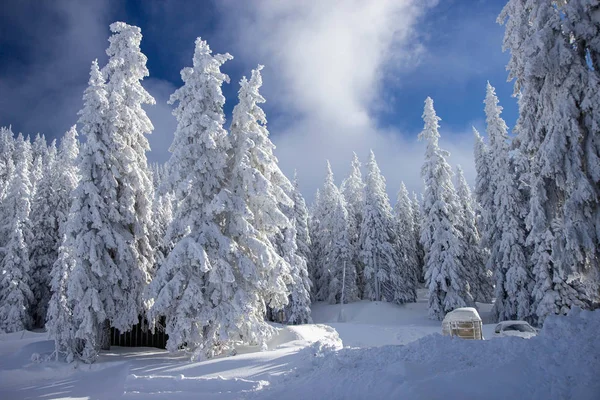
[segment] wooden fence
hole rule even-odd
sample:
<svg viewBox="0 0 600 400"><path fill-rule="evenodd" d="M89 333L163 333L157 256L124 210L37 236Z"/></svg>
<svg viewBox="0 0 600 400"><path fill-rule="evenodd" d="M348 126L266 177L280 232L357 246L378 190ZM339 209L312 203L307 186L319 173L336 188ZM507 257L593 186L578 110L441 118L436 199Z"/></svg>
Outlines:
<svg viewBox="0 0 600 400"><path fill-rule="evenodd" d="M162 349L166 349L166 344L168 337L164 330L165 319L161 318L153 334L149 328L148 321L140 316L139 323L133 326L132 329L126 332L121 332L115 328L111 328L111 345L126 347L153 347Z"/></svg>

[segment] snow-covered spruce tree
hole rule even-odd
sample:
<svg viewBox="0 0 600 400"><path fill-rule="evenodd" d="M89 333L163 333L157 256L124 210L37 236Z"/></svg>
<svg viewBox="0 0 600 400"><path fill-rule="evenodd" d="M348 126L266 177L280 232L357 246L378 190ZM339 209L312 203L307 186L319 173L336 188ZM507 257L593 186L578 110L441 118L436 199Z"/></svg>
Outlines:
<svg viewBox="0 0 600 400"><path fill-rule="evenodd" d="M48 165L49 156L47 143L45 138L46 137L38 133L33 141L31 145L32 151L32 167L30 171L30 179L32 186L32 194L35 196L38 184L41 180Z"/></svg>
<svg viewBox="0 0 600 400"><path fill-rule="evenodd" d="M413 192L412 204L413 218L413 230L415 247L416 251L416 257L418 265L418 272L419 270L418 278L419 282L424 283L425 281L425 274L424 249L420 239L421 235L422 217L422 203L417 196L416 192Z"/></svg>
<svg viewBox="0 0 600 400"><path fill-rule="evenodd" d="M315 199L309 211L309 222L308 220L310 243L310 258L308 262L308 266L309 276L312 282L311 295L311 301L321 301L324 299L319 296L321 289L321 277L324 270L322 261L323 251L323 247L321 241L321 224L320 220L325 211L324 205L321 199L320 189L317 189L315 195Z"/></svg>
<svg viewBox="0 0 600 400"><path fill-rule="evenodd" d="M298 249L298 254L305 259L308 263L311 257L311 241L309 229L309 215L305 200L300 191L297 176L295 173L293 184L293 189L292 198L294 205L294 218L296 230L296 241Z"/></svg>
<svg viewBox="0 0 600 400"><path fill-rule="evenodd" d="M403 268L407 269L409 277L411 281L411 285L416 288L419 280L422 274L422 269L419 264L414 231L415 227L414 218L413 205L410 199L404 182L402 182L399 190L396 203L393 210L396 223L397 243L399 255L403 261Z"/></svg>
<svg viewBox="0 0 600 400"><path fill-rule="evenodd" d="M225 121L223 106L225 102L221 86L230 79L220 71L221 65L233 57L228 54L213 55L207 43L198 38L195 43L193 66L184 68L180 73L184 84L172 94L169 102L176 105L173 112L178 122L173 142L170 148L171 156L167 164L168 176L164 181L165 190L173 192L176 211L165 238L174 246L159 267L149 287L148 297L152 303L148 316L155 321L162 317L166 317L167 349L174 352L182 346L192 353L193 358L211 357L229 349L232 341L239 340L241 334L250 334L242 339L247 343L257 337L247 330L257 330L265 334L268 330L259 319L259 312L252 307L256 305L246 297L250 295L259 296L255 293L246 292L238 267L232 260L237 245L225 235L226 215L231 210L230 201L226 196L228 152L231 146L223 125Z"/></svg>
<svg viewBox="0 0 600 400"><path fill-rule="evenodd" d="M440 136L438 132L440 118L436 115L431 98L426 98L423 118L425 123L424 130L420 133L419 138L427 141L427 145L424 164L421 172L425 187L421 240L425 251L426 281L429 291L429 316L433 319L443 319L446 313L458 307L463 307L474 303L468 290L467 281L468 277L461 259L461 233L458 231L456 217L460 213L454 187L452 183L452 171L445 158L450 154L439 148L438 141Z"/></svg>
<svg viewBox="0 0 600 400"><path fill-rule="evenodd" d="M560 0L561 10L565 16L563 23L565 31L573 35L572 37L578 57L585 63L589 62L592 71L600 77L600 2L597 0Z"/></svg>
<svg viewBox="0 0 600 400"><path fill-rule="evenodd" d="M311 305L310 293L311 287L311 282L309 277L306 259L302 257L298 251L297 240L296 242L297 234L295 220L292 220L292 227L286 228L280 233L283 237L278 247L278 252L290 266L290 273L293 281L288 285L289 295L288 303L283 310L283 323L288 324L303 324L312 322L310 305Z"/></svg>
<svg viewBox="0 0 600 400"><path fill-rule="evenodd" d="M338 189L334 181L334 177L328 160L325 180L323 186L318 192L316 197L312 219L313 229L311 236L314 247L313 249L314 263L315 267L313 284L316 285L315 299L318 301L327 301L329 298L329 285L331 277L331 272L327 257L331 249L332 234L331 229L332 215L336 206Z"/></svg>
<svg viewBox="0 0 600 400"><path fill-rule="evenodd" d="M363 267L360 258L360 251L359 238L362 221L362 213L364 208L365 196L364 189L365 187L360 170L361 164L354 152L349 176L343 181L340 189L345 199L349 222L349 235L353 253L351 262L355 267L357 274L357 284L359 297L362 298L364 290Z"/></svg>
<svg viewBox="0 0 600 400"><path fill-rule="evenodd" d="M69 359L76 357L88 362L94 362L100 345L99 336L107 318L121 311L117 306L116 298L122 299L124 295L121 289L113 291L113 284L126 277L118 268L114 258L118 241L114 220L118 214L115 209L117 186L112 170L115 163L112 138L108 135L107 124L108 103L105 82L96 60L91 65L89 84L84 93L84 107L79 113L80 132L86 140L77 163L81 178L72 193L72 204L58 259L52 270L52 292L47 323L49 331L57 345L57 352L64 351L69 354ZM71 329L60 327L64 321L71 321ZM68 341L63 335L66 331L70 336Z"/></svg>
<svg viewBox="0 0 600 400"><path fill-rule="evenodd" d="M139 47L142 36L139 28L117 21L110 26L113 33L107 53L110 59L101 74L96 63L93 64L89 86L84 96L84 107L80 114L81 132L87 139L79 163L81 179L74 193L72 212L74 220L69 233L73 238L75 264L68 282L67 296L73 304L73 320L77 327L76 336L86 344L80 356L86 362L94 361L99 347L109 348L107 332L110 325L123 332L139 321L137 317L144 312L142 293L149 280L149 273L153 264L153 252L149 245L153 189L144 152L150 148L144 135L154 129L141 105L155 102L139 82L147 75L146 60Z"/></svg>
<svg viewBox="0 0 600 400"><path fill-rule="evenodd" d="M476 215L473 207L474 201L469 187L464 176L462 168L457 165L456 180L456 191L460 209L460 218L458 226L462 236L462 242L464 247L463 258L463 263L467 272L470 292L474 300L480 302L487 303L491 303L494 293L494 289L492 281L492 273L485 266L487 255L480 245L480 236L477 227Z"/></svg>
<svg viewBox="0 0 600 400"><path fill-rule="evenodd" d="M51 170L51 175L55 192L49 195L49 203L54 204L53 218L49 220L57 231L56 236L59 241L56 244L56 258L51 267L49 286L51 295L47 305L46 328L50 336L54 338L56 357L58 361L60 353L64 353L67 362L72 361L76 351L74 340L75 326L72 319L72 306L69 302L67 295L67 283L75 261L73 254L74 249L72 231L68 225L75 222L74 215L69 214L73 201L73 192L77 186L79 179L79 169L78 164L79 144L75 125L63 137L56 159ZM45 190L40 186L39 193Z"/></svg>
<svg viewBox="0 0 600 400"><path fill-rule="evenodd" d="M227 232L238 246L237 263L245 291L258 301L249 300L252 308L257 311L255 326L260 326L261 313L266 312L265 305L272 310L281 310L288 302L289 293L290 310L294 309L294 321L308 321L310 300L306 266L296 254L296 231L293 226L293 216L292 185L279 168L277 159L273 153L275 147L271 141L266 126L266 115L259 105L266 101L259 92L262 82L261 71L263 67L259 65L253 72L250 79L241 78L238 104L234 107L231 126L232 154L229 182L232 208L228 217ZM251 333L259 344L265 340L262 334Z"/></svg>
<svg viewBox="0 0 600 400"><path fill-rule="evenodd" d="M365 206L363 212L363 221L360 234L361 255L364 266L365 290L365 298L371 300L393 302L399 304L416 300L416 289L407 264L399 252L393 211L386 192L385 179L382 175L376 162L374 153L371 151L368 159L365 192Z"/></svg>
<svg viewBox="0 0 600 400"><path fill-rule="evenodd" d="M328 287L326 300L331 304L339 303L344 304L358 300L359 296L357 285L357 274L355 265L352 262L353 248L351 244L350 231L350 220L348 214L344 197L334 184L330 189L332 194L333 208L331 213L324 215L321 221L322 227L327 231L328 235L327 245L324 250L324 260L328 273Z"/></svg>
<svg viewBox="0 0 600 400"><path fill-rule="evenodd" d="M50 163L46 165L34 197L30 217L32 228L32 241L30 245L30 260L32 272L32 290L35 296L35 304L32 311L35 327L42 327L45 323L48 305L51 295L51 270L58 257L58 253L65 231L64 227L71 207L72 192L77 182L77 168L75 164L79 149L78 147L76 127L72 126L65 134L62 140L59 153L55 156L55 150L50 150L48 155ZM51 160L55 157L59 157L55 160ZM55 147L53 143L50 148Z"/></svg>
<svg viewBox="0 0 600 400"><path fill-rule="evenodd" d="M0 202L4 199L7 193L9 183L13 176L15 167L13 158L14 148L14 136L11 128L0 127Z"/></svg>
<svg viewBox="0 0 600 400"><path fill-rule="evenodd" d="M484 251L488 253L486 258L488 269L493 270L493 265L495 257L490 254L494 236L495 228L495 209L494 198L495 188L493 187L495 183L495 177L492 176L492 162L488 145L484 141L477 129L473 127L474 139L474 159L476 174L476 179L474 189L474 195L479 212L478 227L481 232L481 240L480 245Z"/></svg>
<svg viewBox="0 0 600 400"><path fill-rule="evenodd" d="M290 297L288 305L284 308L285 323L294 324L310 323L312 320L310 316L311 292L312 283L310 277L308 269L308 264L311 255L310 250L310 239L308 227L308 213L304 199L299 190L297 178L295 175L293 183L293 190L291 194L291 198L294 204L292 209L290 218L293 225L293 229L286 229L283 234L284 239L280 252L285 259L286 257L292 268L292 284L290 288ZM295 241L294 234L293 230L295 230Z"/></svg>
<svg viewBox="0 0 600 400"><path fill-rule="evenodd" d="M532 279L528 251L525 241L527 233L523 216L526 212L526 200L519 188L521 176L517 172L515 165L509 154L509 145L508 128L501 116L502 108L495 93L495 89L488 82L485 104L487 131L490 142L489 150L491 162L490 169L495 172L495 190L494 199L495 221L495 240L492 244L492 252L495 256L495 300L493 314L497 320L524 319L530 320Z"/></svg>
<svg viewBox="0 0 600 400"><path fill-rule="evenodd" d="M541 324L548 314L565 312L573 306L585 306L586 295L580 281L589 272L597 276L597 267L590 270L590 265L597 264L597 234L594 210L598 209L598 186L590 177L587 165L589 157L586 153L590 137L597 136L597 128L586 126L586 115L594 108L588 100L591 92L597 98L598 81L581 57L577 56L571 42L572 35L563 28L562 5L549 0L528 3L523 17L521 2L510 1L499 18L500 22L508 21L505 36L505 49L511 50L510 76L515 78L515 89L519 94L519 118L515 130L518 135L520 153L528 163L525 178L531 190L527 227L531 230L526 242L533 248L532 259L535 282L533 311Z"/></svg>
<svg viewBox="0 0 600 400"><path fill-rule="evenodd" d="M31 240L29 217L31 198L30 168L31 162L31 151L30 144L20 133L16 140L14 156L15 162L15 173L9 185L7 195L1 205L2 223L0 227L1 253L0 269L2 273L0 280L0 332L14 332L30 328L32 324L30 309L34 299L31 289L29 254L28 244Z"/></svg>

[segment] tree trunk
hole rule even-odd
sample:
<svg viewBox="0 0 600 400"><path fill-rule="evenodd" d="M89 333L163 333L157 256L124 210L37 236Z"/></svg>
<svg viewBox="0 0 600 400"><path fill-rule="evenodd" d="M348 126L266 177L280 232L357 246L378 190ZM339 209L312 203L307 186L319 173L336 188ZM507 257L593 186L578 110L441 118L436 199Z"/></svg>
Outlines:
<svg viewBox="0 0 600 400"><path fill-rule="evenodd" d="M100 350L110 350L111 340L111 330L110 321L107 319L100 325L99 330L99 338L98 343L100 347Z"/></svg>

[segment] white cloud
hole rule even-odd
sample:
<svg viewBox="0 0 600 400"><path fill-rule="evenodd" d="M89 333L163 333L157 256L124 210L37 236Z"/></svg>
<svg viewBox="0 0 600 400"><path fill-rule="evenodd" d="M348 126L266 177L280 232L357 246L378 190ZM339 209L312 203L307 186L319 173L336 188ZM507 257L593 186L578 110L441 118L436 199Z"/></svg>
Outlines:
<svg viewBox="0 0 600 400"><path fill-rule="evenodd" d="M379 127L374 110L380 109L385 99L379 98L383 87L391 81L388 74L398 74L418 61L424 53L415 30L424 13L435 2L418 0L342 1L289 1L261 0L243 7L236 1L226 2L222 8L234 56L242 57L248 69L258 63L265 64L263 92L267 98L267 111L271 118L269 126L282 169L289 175L297 168L304 194L311 197L324 178L326 159L330 159L338 184L348 171L353 150L364 161L372 148L388 183L388 193L395 193L402 179L413 190L421 191L420 169L425 146L416 140L417 132L404 133ZM470 134L456 136L447 146L452 152L451 162L461 161L468 177L472 174L472 139Z"/></svg>

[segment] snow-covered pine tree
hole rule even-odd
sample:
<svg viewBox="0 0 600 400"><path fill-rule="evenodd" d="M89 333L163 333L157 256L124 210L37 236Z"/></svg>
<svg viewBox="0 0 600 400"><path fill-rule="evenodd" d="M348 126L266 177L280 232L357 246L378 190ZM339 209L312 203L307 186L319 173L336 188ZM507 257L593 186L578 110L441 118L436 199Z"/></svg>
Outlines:
<svg viewBox="0 0 600 400"><path fill-rule="evenodd" d="M13 176L15 167L13 158L14 148L14 136L11 127L0 127L0 203L5 198L10 181Z"/></svg>
<svg viewBox="0 0 600 400"><path fill-rule="evenodd" d="M305 200L299 189L297 174L294 174L292 199L294 203L294 218L296 230L296 241L298 249L298 254L305 259L308 263L311 257L311 241L309 229L309 215Z"/></svg>
<svg viewBox="0 0 600 400"><path fill-rule="evenodd" d="M331 251L332 234L331 230L332 222L332 216L337 203L337 194L339 191L334 181L334 176L329 161L327 161L326 177L323 186L318 192L316 197L312 219L313 231L311 231L311 236L314 247L313 250L314 263L315 267L313 284L316 285L315 299L318 301L327 301L329 298L329 293L330 281L332 272L329 264L328 257Z"/></svg>
<svg viewBox="0 0 600 400"><path fill-rule="evenodd" d="M531 230L526 242L533 248L532 260L536 285L534 289L534 311L540 324L550 313L564 313L573 306L585 306L584 300L587 296L583 293L578 274L589 272L589 264L597 259L597 234L594 210L598 209L598 187L586 170L589 158L585 155L590 138L597 136L597 127L585 126L586 116L593 107L588 99L591 92L597 98L598 78L589 69L582 57L578 57L572 44L572 34L563 27L563 3L557 4L550 0L526 3L524 8L522 1L511 0L498 19L501 23L507 21L505 36L505 49L511 50L510 78L515 78L515 92L519 93L519 118L515 130L518 134L520 154L528 161L526 179L531 190L527 227ZM597 268L593 273L597 276Z"/></svg>
<svg viewBox="0 0 600 400"><path fill-rule="evenodd" d="M35 138L31 145L32 151L32 167L30 171L30 179L32 186L32 195L35 196L38 184L41 180L47 167L49 158L48 148L45 136L37 133Z"/></svg>
<svg viewBox="0 0 600 400"><path fill-rule="evenodd" d="M84 93L84 107L79 113L80 132L86 140L77 163L81 177L73 193L72 204L58 259L52 269L52 286L53 296L50 303L48 318L49 331L57 344L57 351L64 351L87 362L94 362L100 345L100 335L107 319L122 311L116 304L118 297L120 307L125 296L122 289L115 289L115 284L127 276L117 267L116 256L117 237L121 232L115 229L117 184L113 174L115 154L113 140L107 129L108 102L105 81L96 61L91 66L89 84ZM72 329L62 329L59 325L65 321L71 321ZM67 340L61 335L67 331L73 340Z"/></svg>
<svg viewBox="0 0 600 400"><path fill-rule="evenodd" d="M266 337L259 330L265 304L276 311L288 303L289 285L298 285L297 291L303 287L301 276L297 276L297 281L293 283L289 264L278 252L272 242L273 237L279 234L285 235L285 230L292 229L292 224L283 209L291 211L294 203L289 196L294 188L278 167L278 161L273 152L275 147L269 138L269 133L266 127L266 115L259 105L266 101L259 92L262 82L261 71L263 67L259 65L253 72L249 80L244 77L240 82L239 101L233 111L231 128L232 156L229 177L230 200L232 208L228 217L226 232L237 244L236 265L241 280L239 284L248 295L248 305L257 315L245 315L250 319L251 331L240 334L262 344ZM288 254L289 260L295 260L294 255ZM286 239L295 241L294 234ZM286 251L291 251L293 246L286 246Z"/></svg>
<svg viewBox="0 0 600 400"><path fill-rule="evenodd" d="M308 262L308 266L309 276L312 282L311 297L312 301L321 301L324 299L319 295L322 293L321 286L321 277L324 271L322 259L323 253L323 246L321 242L321 224L320 220L325 211L324 205L321 199L320 189L317 189L315 195L315 199L309 212L309 222L308 220L310 243L310 258Z"/></svg>
<svg viewBox="0 0 600 400"><path fill-rule="evenodd" d="M460 209L459 229L462 235L462 242L464 247L463 262L469 278L468 280L471 294L475 301L486 303L491 303L494 293L494 289L492 279L492 272L487 269L485 265L487 255L480 245L480 237L478 229L476 216L473 205L474 201L471 194L471 191L466 181L462 168L457 165L456 180L456 191Z"/></svg>
<svg viewBox="0 0 600 400"><path fill-rule="evenodd" d="M20 133L16 139L14 152L15 166L15 173L9 184L7 195L1 205L2 223L0 227L1 249L0 269L2 273L0 280L0 332L13 332L31 328L32 324L30 309L34 299L31 289L29 254L29 249L28 245L31 241L31 233L29 219L31 196L30 169L32 155L29 141L25 140Z"/></svg>
<svg viewBox="0 0 600 400"><path fill-rule="evenodd" d="M330 304L340 303L344 304L358 300L359 296L357 285L357 274L355 265L352 263L353 249L350 236L350 220L348 214L344 197L334 184L332 187L324 188L324 192L331 192L333 204L333 208L331 213L324 215L321 221L322 227L327 231L328 235L327 245L324 250L324 259L328 273L328 295L326 299Z"/></svg>
<svg viewBox="0 0 600 400"><path fill-rule="evenodd" d="M293 281L288 285L289 295L289 299L288 304L284 307L283 312L284 317L282 322L286 324L303 324L312 322L311 313L311 301L310 297L311 283L308 272L307 263L306 259L299 254L297 243L296 221L292 219L292 227L286 228L282 233L283 239L278 250L281 255L290 266L290 273Z"/></svg>
<svg viewBox="0 0 600 400"><path fill-rule="evenodd" d="M290 324L300 324L313 322L310 315L311 291L312 284L308 269L308 263L310 259L310 238L308 228L308 213L304 199L299 190L297 177L295 173L293 184L293 190L290 196L293 202L293 207L290 211L290 219L292 223L292 229L286 229L283 233L284 240L281 246L280 254L290 263L292 279L289 302L284 311L285 318L284 322Z"/></svg>
<svg viewBox="0 0 600 400"><path fill-rule="evenodd" d="M419 263L414 231L415 227L415 220L412 201L410 200L409 195L404 182L401 182L400 189L397 196L397 200L393 209L397 228L396 228L398 244L399 254L404 264L403 268L407 269L411 280L411 285L416 288L419 281L422 275L422 269Z"/></svg>
<svg viewBox="0 0 600 400"><path fill-rule="evenodd" d="M150 133L153 128L141 104L151 104L155 101L143 88L139 82L149 74L145 64L147 59L140 51L141 33L139 28L118 21L109 26L114 35L109 38L108 61L101 74L96 63L92 65L90 84L84 95L84 107L80 114L81 131L87 139L79 164L81 179L74 193L72 212L74 220L65 243L72 243L75 263L68 282L67 295L73 306L73 320L77 327L75 336L84 342L85 346L80 356L86 362L94 361L99 347L109 347L107 331L111 325L123 332L139 321L137 317L144 312L142 293L149 280L149 273L153 264L153 251L149 244L153 190L145 155L149 147L144 134Z"/></svg>
<svg viewBox="0 0 600 400"><path fill-rule="evenodd" d="M495 190L494 186L495 182L492 172L492 162L489 148L476 128L473 127L474 139L474 159L476 174L476 179L474 189L474 195L476 203L478 206L480 215L478 221L478 226L481 232L481 240L480 245L484 251L489 252L486 258L488 269L493 271L493 265L495 257L490 254L495 232L495 211L494 196Z"/></svg>
<svg viewBox="0 0 600 400"><path fill-rule="evenodd" d="M79 170L78 163L79 145L75 125L63 137L56 159L51 170L51 180L53 184L54 193L49 195L49 203L54 204L53 218L48 220L53 223L56 230L56 237L59 241L55 244L56 258L51 267L49 286L51 295L46 306L47 310L46 319L46 329L55 340L56 359L59 360L59 354L64 353L67 362L72 361L76 351L74 337L76 327L72 319L72 307L67 296L67 283L75 261L73 255L74 249L72 231L68 224L75 223L74 215L69 215L74 198L72 195L79 181ZM39 193L45 190L40 186Z"/></svg>
<svg viewBox="0 0 600 400"><path fill-rule="evenodd" d="M420 133L419 138L427 141L427 145L424 164L421 172L425 187L421 240L425 251L426 281L429 291L429 316L433 319L443 319L446 313L456 308L472 304L473 300L467 286L467 275L461 257L461 234L456 227L456 216L460 214L454 187L452 183L452 171L445 158L450 154L439 148L438 141L440 136L438 131L440 118L436 115L431 98L426 98L423 118L425 123L424 130Z"/></svg>
<svg viewBox="0 0 600 400"><path fill-rule="evenodd" d="M110 149L114 158L115 178L117 182L116 202L118 217L114 229L117 233L115 261L118 267L127 278L118 283L119 289L127 290L121 309L117 315L109 315L110 323L122 332L138 322L138 316L144 312L143 299L143 292L150 279L150 273L154 264L154 251L150 244L150 239L152 228L152 205L154 194L151 173L148 167L146 153L150 148L146 135L151 133L154 128L142 106L146 104L155 104L154 98L142 87L141 81L150 74L146 66L147 58L140 50L142 36L140 28L121 22L115 22L109 26L113 34L109 39L110 44L106 52L109 57L108 64L101 70L107 81L106 88L108 95L108 134L114 139Z"/></svg>
<svg viewBox="0 0 600 400"><path fill-rule="evenodd" d="M425 272L424 251L423 246L420 239L421 235L422 217L422 203L417 196L416 192L413 192L412 204L413 218L413 230L415 247L419 273L418 278L419 282L424 283L425 281Z"/></svg>
<svg viewBox="0 0 600 400"><path fill-rule="evenodd" d="M32 271L32 290L35 296L35 302L32 311L33 320L36 327L42 327L45 323L48 305L51 295L51 268L58 258L58 253L65 230L65 225L71 206L72 192L77 182L77 168L75 164L78 153L78 147L76 127L72 126L64 135L56 161L51 159L56 157L56 150L50 150L48 155L50 163L45 165L44 172L39 182L32 204L30 216L32 227L32 241L30 245L30 260ZM56 146L53 141L51 149Z"/></svg>
<svg viewBox="0 0 600 400"><path fill-rule="evenodd" d="M365 187L360 170L361 164L356 154L354 153L349 176L343 181L340 189L345 199L349 222L349 235L353 253L351 262L355 267L357 274L357 284L359 297L362 298L364 289L363 268L361 261L360 252L359 238L362 221L362 213L364 208L365 198Z"/></svg>
<svg viewBox="0 0 600 400"><path fill-rule="evenodd" d="M173 191L176 212L166 234L166 239L173 247L157 270L148 292L151 305L148 316L155 321L162 317L166 317L167 349L174 352L183 345L195 358L210 357L228 349L232 340L238 339L241 327L235 327L236 323L244 324L239 318L240 313L248 312L248 321L256 316L256 310L251 310L251 302L244 306L245 294L236 289L235 265L231 262L235 244L223 233L227 203L220 197L225 189L228 158L227 153L230 148L227 133L223 127L225 120L223 109L225 101L221 88L223 82L229 82L229 77L220 71L221 65L233 57L227 53L214 55L206 42L198 38L195 43L193 66L184 68L180 73L184 84L172 94L169 102L176 105L173 112L178 122L170 152L171 156L167 164L168 177L164 181L165 191Z"/></svg>
<svg viewBox="0 0 600 400"><path fill-rule="evenodd" d="M363 212L363 221L360 234L361 255L364 266L365 288L365 298L377 301L382 300L399 304L416 300L416 289L409 268L399 254L395 221L385 186L385 179L382 175L376 162L374 153L371 151L368 159L365 192L365 206Z"/></svg>
<svg viewBox="0 0 600 400"><path fill-rule="evenodd" d="M527 233L523 217L526 212L526 201L519 187L521 178L509 153L509 145L508 128L501 116L502 108L495 93L495 89L488 82L485 101L485 108L488 136L490 143L489 151L490 157L490 170L495 171L493 180L495 189L494 199L495 229L494 241L491 245L492 252L495 256L495 300L493 312L497 320L524 319L530 320L531 306L530 298L532 279L529 261L529 254L525 241Z"/></svg>

